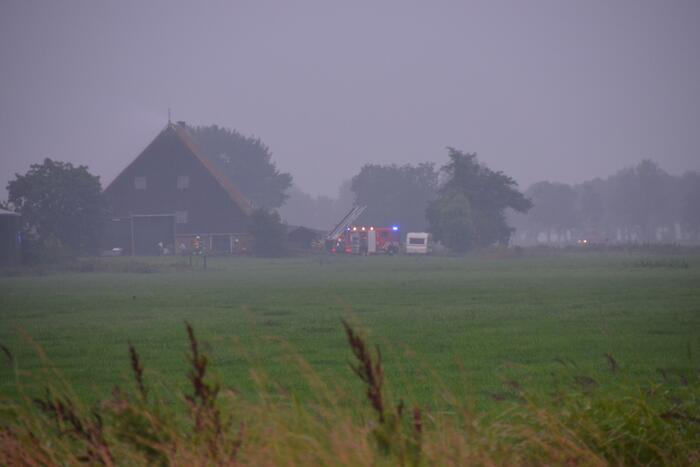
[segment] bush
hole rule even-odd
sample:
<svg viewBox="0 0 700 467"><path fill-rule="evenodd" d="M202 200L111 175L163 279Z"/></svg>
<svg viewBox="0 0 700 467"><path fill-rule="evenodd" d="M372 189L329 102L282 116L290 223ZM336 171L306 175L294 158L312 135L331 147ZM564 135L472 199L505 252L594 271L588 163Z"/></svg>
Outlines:
<svg viewBox="0 0 700 467"><path fill-rule="evenodd" d="M275 257L284 256L287 252L287 237L286 228L277 212L259 208L254 211L251 217L251 233L253 236L253 252L256 256L267 257Z"/></svg>

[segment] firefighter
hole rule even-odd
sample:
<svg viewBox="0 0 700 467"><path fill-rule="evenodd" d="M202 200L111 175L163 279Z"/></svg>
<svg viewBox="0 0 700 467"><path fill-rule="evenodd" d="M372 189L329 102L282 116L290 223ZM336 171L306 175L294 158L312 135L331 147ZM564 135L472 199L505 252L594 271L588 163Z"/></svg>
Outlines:
<svg viewBox="0 0 700 467"><path fill-rule="evenodd" d="M367 235L364 231L361 236L360 243L359 251L360 255L368 256L368 239Z"/></svg>

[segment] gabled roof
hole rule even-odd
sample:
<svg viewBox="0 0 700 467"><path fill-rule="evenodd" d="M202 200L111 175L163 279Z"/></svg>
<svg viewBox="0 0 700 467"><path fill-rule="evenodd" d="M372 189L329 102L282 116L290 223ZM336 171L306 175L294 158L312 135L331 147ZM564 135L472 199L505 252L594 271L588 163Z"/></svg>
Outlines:
<svg viewBox="0 0 700 467"><path fill-rule="evenodd" d="M249 200L240 192L226 175L198 148L184 123L169 123L153 141L115 178L105 190L107 192L110 188L127 170L131 166L147 152L153 143L167 132L172 132L176 137L213 177L234 203L247 215L252 214L253 208Z"/></svg>

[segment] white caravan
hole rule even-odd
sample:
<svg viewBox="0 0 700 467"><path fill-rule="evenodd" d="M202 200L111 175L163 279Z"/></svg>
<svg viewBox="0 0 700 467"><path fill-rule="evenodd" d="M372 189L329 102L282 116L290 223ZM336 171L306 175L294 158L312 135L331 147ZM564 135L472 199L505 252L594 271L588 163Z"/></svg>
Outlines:
<svg viewBox="0 0 700 467"><path fill-rule="evenodd" d="M426 232L408 232L406 238L405 250L407 254L428 254L430 247L430 234Z"/></svg>

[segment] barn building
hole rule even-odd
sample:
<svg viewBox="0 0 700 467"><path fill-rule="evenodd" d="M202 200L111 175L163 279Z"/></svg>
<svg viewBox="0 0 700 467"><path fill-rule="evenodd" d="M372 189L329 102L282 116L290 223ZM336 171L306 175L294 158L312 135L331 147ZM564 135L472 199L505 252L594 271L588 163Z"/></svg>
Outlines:
<svg viewBox="0 0 700 467"><path fill-rule="evenodd" d="M206 251L225 254L246 252L250 244L250 224L251 204L222 172L197 147L184 122L168 124L134 161L129 164L103 192L111 216L106 225L102 243L106 250L121 251L125 254L148 255L167 253L186 254L191 251L197 237Z"/></svg>

